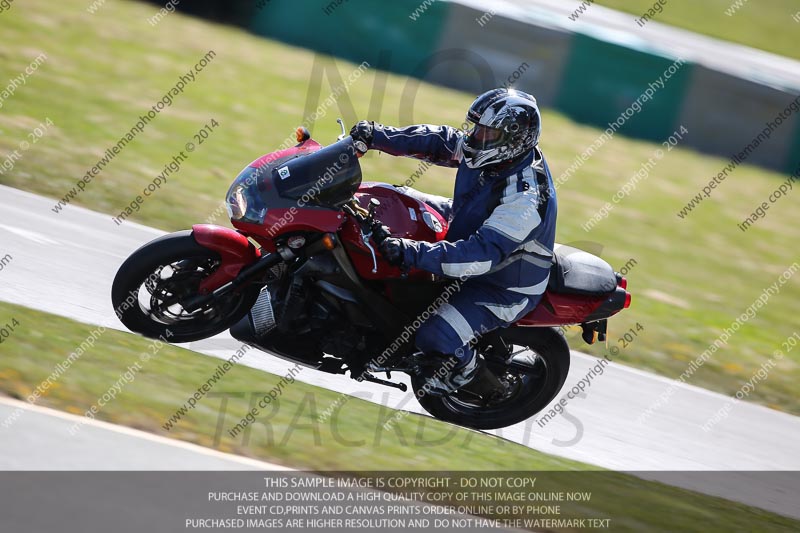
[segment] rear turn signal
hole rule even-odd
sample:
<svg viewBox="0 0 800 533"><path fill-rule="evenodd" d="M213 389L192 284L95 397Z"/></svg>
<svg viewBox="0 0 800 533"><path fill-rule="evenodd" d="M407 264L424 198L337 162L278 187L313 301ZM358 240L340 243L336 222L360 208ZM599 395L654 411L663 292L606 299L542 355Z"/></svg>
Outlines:
<svg viewBox="0 0 800 533"><path fill-rule="evenodd" d="M623 308L628 309L631 303L632 297L631 293L626 292L625 300Z"/></svg>
<svg viewBox="0 0 800 533"><path fill-rule="evenodd" d="M621 277L618 283L618 286L624 289L627 289L627 280L625 277Z"/></svg>

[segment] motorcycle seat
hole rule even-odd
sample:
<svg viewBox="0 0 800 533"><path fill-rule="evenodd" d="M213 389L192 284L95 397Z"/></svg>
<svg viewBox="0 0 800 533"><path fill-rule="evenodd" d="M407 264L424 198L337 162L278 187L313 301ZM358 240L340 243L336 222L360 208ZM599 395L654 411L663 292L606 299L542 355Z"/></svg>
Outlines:
<svg viewBox="0 0 800 533"><path fill-rule="evenodd" d="M602 295L614 291L617 285L617 279L614 270L607 262L592 254L572 247L562 245L555 248L554 259L548 284L548 289L555 293L594 296Z"/></svg>

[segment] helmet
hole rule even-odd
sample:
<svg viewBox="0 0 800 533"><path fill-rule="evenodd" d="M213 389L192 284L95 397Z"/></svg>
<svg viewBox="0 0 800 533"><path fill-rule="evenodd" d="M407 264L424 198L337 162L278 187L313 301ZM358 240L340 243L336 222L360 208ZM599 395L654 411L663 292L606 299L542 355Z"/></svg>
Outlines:
<svg viewBox="0 0 800 533"><path fill-rule="evenodd" d="M462 141L462 148L467 166L471 168L479 168L506 163L512 163L525 157L536 145L540 136L541 116L535 98L530 94L517 90L504 88L491 90L477 97L470 107L466 117L468 122L473 124L472 129L467 132Z"/></svg>

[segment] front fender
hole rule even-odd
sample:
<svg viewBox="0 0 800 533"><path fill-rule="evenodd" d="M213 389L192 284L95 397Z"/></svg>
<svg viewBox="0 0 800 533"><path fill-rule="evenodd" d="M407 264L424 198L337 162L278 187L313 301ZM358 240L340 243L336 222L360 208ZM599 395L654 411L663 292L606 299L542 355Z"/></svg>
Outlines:
<svg viewBox="0 0 800 533"><path fill-rule="evenodd" d="M218 253L221 258L221 266L200 284L199 293L206 294L215 290L235 278L244 267L256 261L260 256L260 251L242 234L232 229L220 226L205 224L197 224L192 227L192 236L198 244Z"/></svg>

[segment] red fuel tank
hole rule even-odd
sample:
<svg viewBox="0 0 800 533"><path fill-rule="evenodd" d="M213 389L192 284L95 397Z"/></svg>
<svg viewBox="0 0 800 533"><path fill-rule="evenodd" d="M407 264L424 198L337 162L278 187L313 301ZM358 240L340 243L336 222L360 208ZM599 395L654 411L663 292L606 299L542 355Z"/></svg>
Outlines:
<svg viewBox="0 0 800 533"><path fill-rule="evenodd" d="M381 202L375 211L377 220L389 227L393 236L429 242L436 242L443 239L447 232L448 226L447 222L436 210L424 203L400 192L397 188L384 183L364 182L355 195L361 206L368 209L371 198L376 198ZM376 253L377 270L371 252L361 239L358 224L349 219L340 230L341 240L359 275L366 279L389 279L402 277L401 270L388 264ZM409 279L430 279L432 275L424 271L413 269L409 273Z"/></svg>

